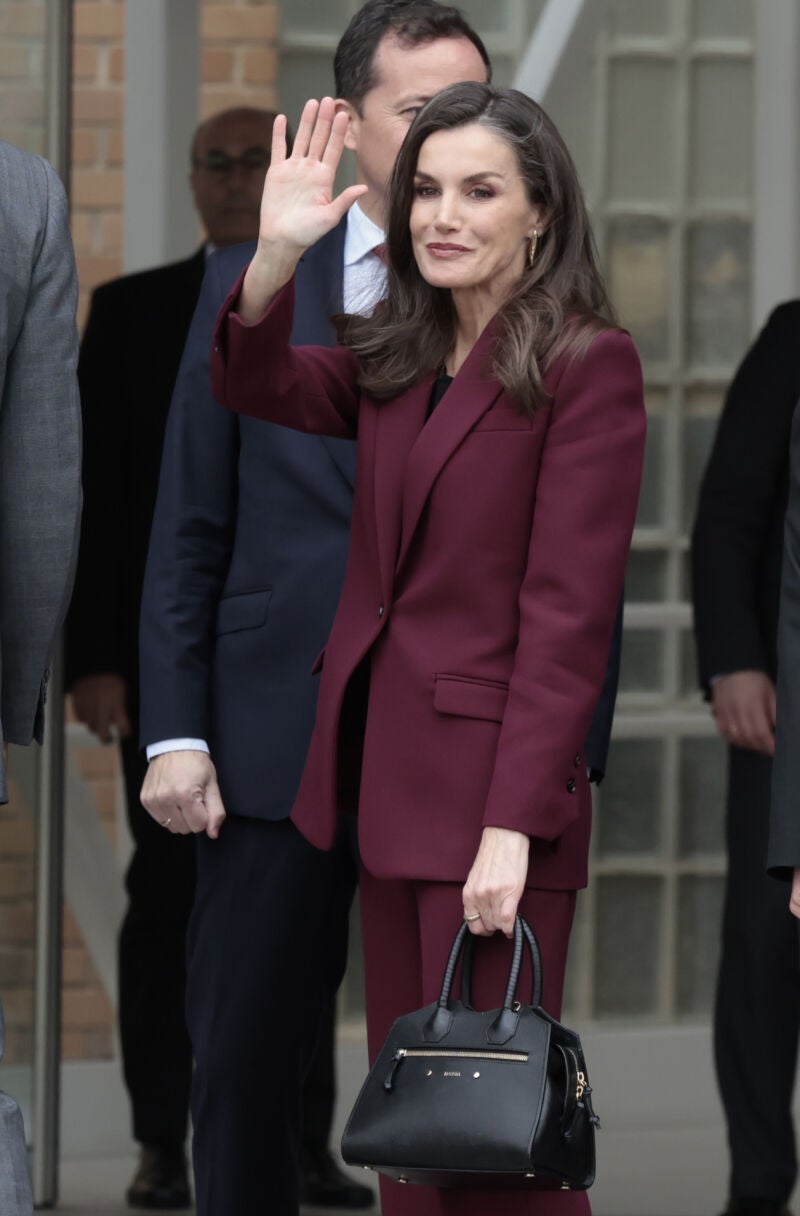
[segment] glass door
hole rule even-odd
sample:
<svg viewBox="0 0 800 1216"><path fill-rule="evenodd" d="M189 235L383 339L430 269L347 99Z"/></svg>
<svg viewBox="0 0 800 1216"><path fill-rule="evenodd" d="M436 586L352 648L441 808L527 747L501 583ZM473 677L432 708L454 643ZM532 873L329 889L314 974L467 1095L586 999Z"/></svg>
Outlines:
<svg viewBox="0 0 800 1216"><path fill-rule="evenodd" d="M5 1055L0 1071L0 1087L12 1094L22 1107L30 1151L36 1205L55 1203L56 1195L62 838L63 707L60 692L60 662L56 655L51 673L45 747L9 748L9 804L0 810L0 988L5 1014ZM71 0L0 0L0 137L24 150L45 156L67 182L68 156Z"/></svg>

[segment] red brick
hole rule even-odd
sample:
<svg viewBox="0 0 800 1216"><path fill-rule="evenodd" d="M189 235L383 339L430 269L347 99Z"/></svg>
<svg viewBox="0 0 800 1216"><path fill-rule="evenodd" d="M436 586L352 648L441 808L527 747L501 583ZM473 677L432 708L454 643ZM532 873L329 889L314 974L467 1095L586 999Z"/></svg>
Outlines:
<svg viewBox="0 0 800 1216"><path fill-rule="evenodd" d="M90 251L92 242L93 228L93 218L84 212L74 212L71 217L71 231L73 242L77 256Z"/></svg>
<svg viewBox="0 0 800 1216"><path fill-rule="evenodd" d="M274 83L277 77L278 65L277 52L275 48L266 48L264 49L249 49L244 52L243 77L245 83L263 86Z"/></svg>
<svg viewBox="0 0 800 1216"><path fill-rule="evenodd" d="M117 276L117 259L112 257L95 255L88 255L81 258L80 273L81 286L90 289ZM102 798L107 797L109 782L113 790L115 784L114 779L104 779L100 781L92 780L91 785L96 805L98 796Z"/></svg>
<svg viewBox="0 0 800 1216"><path fill-rule="evenodd" d="M97 777L106 777L115 775L118 770L118 753L117 748L111 745L98 744L94 746L82 747L75 749L74 756L82 776L88 780Z"/></svg>
<svg viewBox="0 0 800 1216"><path fill-rule="evenodd" d="M104 992L97 987L87 988L65 989L62 998L62 1016L65 1029L77 1029L92 1028L107 1022L112 1015L110 1003Z"/></svg>
<svg viewBox="0 0 800 1216"><path fill-rule="evenodd" d="M124 49L121 47L113 47L110 52L109 58L108 75L111 82L116 83L123 82L125 78L125 60Z"/></svg>
<svg viewBox="0 0 800 1216"><path fill-rule="evenodd" d="M95 131L88 129L78 129L74 128L72 132L72 166L85 167L95 165L97 157L97 136Z"/></svg>
<svg viewBox="0 0 800 1216"><path fill-rule="evenodd" d="M79 0L74 5L74 34L76 38L83 39L104 40L124 37L124 6L120 3L108 3L100 4Z"/></svg>
<svg viewBox="0 0 800 1216"><path fill-rule="evenodd" d="M64 987L85 986L96 978L90 958L85 948L77 946L65 946L62 957L62 970Z"/></svg>
<svg viewBox="0 0 800 1216"><path fill-rule="evenodd" d="M118 126L113 126L106 131L105 154L106 163L110 167L116 167L123 164L124 152L124 137L122 128Z"/></svg>
<svg viewBox="0 0 800 1216"><path fill-rule="evenodd" d="M276 37L278 24L277 11L273 6L244 7L229 4L206 4L202 10L201 25L202 41L216 40L222 42L247 42L255 40L273 41Z"/></svg>
<svg viewBox="0 0 800 1216"><path fill-rule="evenodd" d="M78 86L73 91L73 121L77 123L114 124L122 122L123 114L123 90L111 88L93 88Z"/></svg>
<svg viewBox="0 0 800 1216"><path fill-rule="evenodd" d="M99 51L96 45L77 42L73 44L73 72L75 80L93 80L97 78L99 62Z"/></svg>
<svg viewBox="0 0 800 1216"><path fill-rule="evenodd" d="M202 52L201 78L204 83L227 83L232 81L235 62L235 55L233 50L214 48L204 48Z"/></svg>
<svg viewBox="0 0 800 1216"><path fill-rule="evenodd" d="M46 28L46 11L44 5L33 6L23 0L19 2L4 3L0 8L0 32L4 35L18 35L38 37L44 35Z"/></svg>

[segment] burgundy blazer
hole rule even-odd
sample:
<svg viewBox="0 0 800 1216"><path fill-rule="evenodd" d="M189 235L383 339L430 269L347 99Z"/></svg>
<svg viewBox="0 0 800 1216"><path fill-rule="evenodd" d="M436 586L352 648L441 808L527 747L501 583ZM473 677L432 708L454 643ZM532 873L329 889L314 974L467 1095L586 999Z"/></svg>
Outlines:
<svg viewBox="0 0 800 1216"><path fill-rule="evenodd" d="M315 727L292 819L311 843L327 850L336 834L340 725L346 688L361 660L369 654L371 675L358 812L362 861L376 877L464 882L486 824L522 831L533 838L528 884L539 888L574 889L586 883L591 799L582 748L601 689L639 495L645 431L641 368L632 340L619 329L600 333L580 359L555 361L544 380L552 401L529 420L485 368L493 345L490 324L431 417L424 421L434 379L430 374L394 400L379 403L358 391L356 359L344 348L290 347L294 288L285 288L259 323L247 327L234 313L238 284L218 318L211 363L214 394L227 408L309 432L358 438L358 463L349 557L341 598L327 646L316 663L321 679Z"/></svg>

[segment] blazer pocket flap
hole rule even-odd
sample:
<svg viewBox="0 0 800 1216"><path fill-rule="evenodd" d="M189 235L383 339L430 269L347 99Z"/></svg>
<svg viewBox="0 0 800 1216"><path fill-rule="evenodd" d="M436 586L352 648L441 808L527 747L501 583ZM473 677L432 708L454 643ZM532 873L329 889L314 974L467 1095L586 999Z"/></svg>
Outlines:
<svg viewBox="0 0 800 1216"><path fill-rule="evenodd" d="M508 694L508 685L499 681L488 681L462 676L437 674L435 678L434 699L434 708L440 713L444 714L502 722L504 715Z"/></svg>
<svg viewBox="0 0 800 1216"><path fill-rule="evenodd" d="M251 592L228 596L221 600L218 607L216 627L216 635L257 628L265 624L272 592L270 588Z"/></svg>

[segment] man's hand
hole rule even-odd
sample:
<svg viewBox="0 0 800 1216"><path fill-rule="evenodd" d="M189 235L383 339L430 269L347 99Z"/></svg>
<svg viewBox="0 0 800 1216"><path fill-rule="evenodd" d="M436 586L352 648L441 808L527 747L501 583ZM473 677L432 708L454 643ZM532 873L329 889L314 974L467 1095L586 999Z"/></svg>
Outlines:
<svg viewBox="0 0 800 1216"><path fill-rule="evenodd" d="M463 890L464 914L471 932L480 936L489 936L499 929L508 937L512 937L517 909L524 889L529 863L530 840L527 835L513 830L496 827L485 827L477 855Z"/></svg>
<svg viewBox="0 0 800 1216"><path fill-rule="evenodd" d="M796 918L800 919L800 868L795 868L793 872L793 876L789 906L790 911Z"/></svg>
<svg viewBox="0 0 800 1216"><path fill-rule="evenodd" d="M753 670L736 672L719 677L714 683L712 689L712 709L720 734L729 744L771 756L774 754L774 736L776 717L776 695L774 683L765 672Z"/></svg>
<svg viewBox="0 0 800 1216"><path fill-rule="evenodd" d="M114 737L112 730L120 740L131 735L131 726L127 711L127 684L120 674L104 673L83 677L75 682L71 690L74 710L78 719L83 723L105 743L111 742Z"/></svg>
<svg viewBox="0 0 800 1216"><path fill-rule="evenodd" d="M206 833L210 838L216 839L226 816L217 781L215 768L208 754L202 751L183 750L163 753L150 761L141 792L141 802L153 818L169 831L179 834Z"/></svg>

